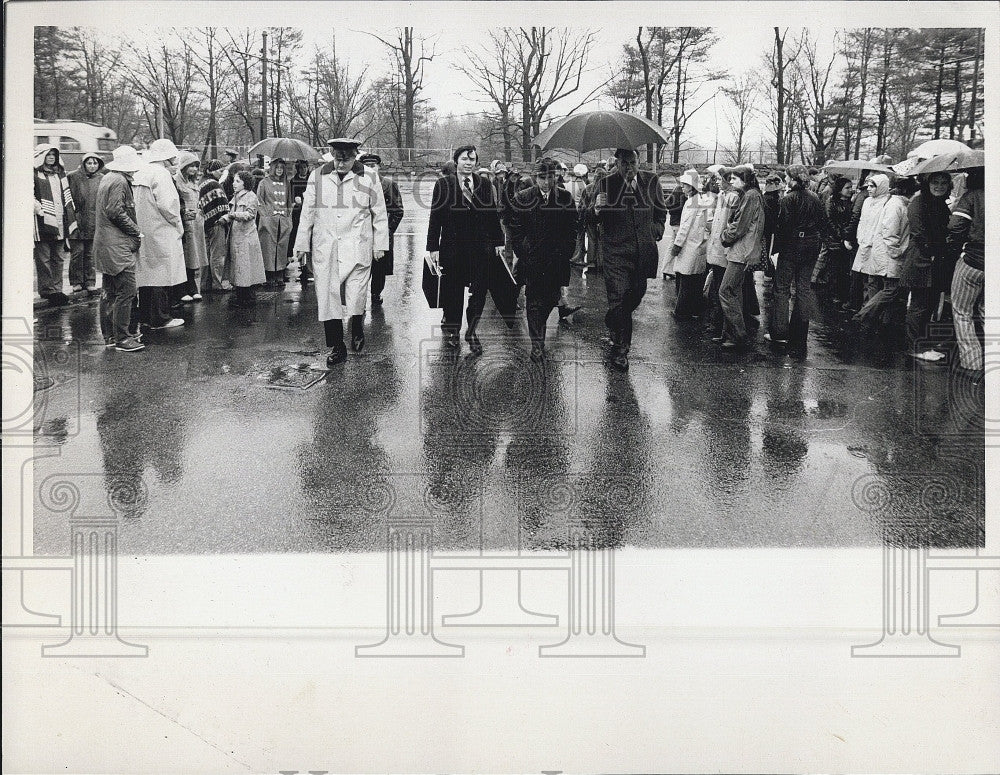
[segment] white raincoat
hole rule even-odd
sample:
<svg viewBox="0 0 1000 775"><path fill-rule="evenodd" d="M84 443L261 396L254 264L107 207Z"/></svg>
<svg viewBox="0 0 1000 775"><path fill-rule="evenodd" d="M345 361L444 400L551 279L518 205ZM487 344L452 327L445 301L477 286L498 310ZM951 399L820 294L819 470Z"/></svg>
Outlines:
<svg viewBox="0 0 1000 775"><path fill-rule="evenodd" d="M187 280L182 240L184 232L180 200L172 175L168 169L158 164L147 164L134 174L133 183L137 223L143 235L139 251L136 274L136 287L171 287Z"/></svg>
<svg viewBox="0 0 1000 775"><path fill-rule="evenodd" d="M706 252L708 236L708 216L710 211L714 210L714 197L697 193L687 199L682 210L681 220L672 243L681 249L674 262L674 271L679 274L692 275L703 274L706 270Z"/></svg>
<svg viewBox="0 0 1000 775"><path fill-rule="evenodd" d="M332 162L312 171L306 186L294 251L311 253L318 305L318 319L322 321L364 314L369 292L371 267L374 251L387 251L389 247L388 217L382 186L376 172L358 164L341 180Z"/></svg>
<svg viewBox="0 0 1000 775"><path fill-rule="evenodd" d="M857 230L858 249L852 267L852 271L868 274L884 274L884 266L882 271L878 271L878 267L874 265L871 259L872 247L878 236L879 228L882 212L889 200L890 181L886 175L876 174L870 179L877 184L875 191L866 198L863 204Z"/></svg>
<svg viewBox="0 0 1000 775"><path fill-rule="evenodd" d="M714 216L711 221L709 237L706 250L708 264L725 268L728 263L727 256L729 249L722 245L721 238L722 233L728 223L733 208L739 199L736 191L728 190L718 194L716 198Z"/></svg>

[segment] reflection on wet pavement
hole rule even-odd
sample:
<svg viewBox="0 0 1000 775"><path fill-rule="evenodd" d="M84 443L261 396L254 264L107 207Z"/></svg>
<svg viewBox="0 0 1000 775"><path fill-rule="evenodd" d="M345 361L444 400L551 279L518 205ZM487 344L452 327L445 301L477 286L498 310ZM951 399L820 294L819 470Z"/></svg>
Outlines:
<svg viewBox="0 0 1000 775"><path fill-rule="evenodd" d="M366 316L367 348L327 373L314 289L291 284L282 292L262 293L254 310L229 310L222 294L185 307L183 328L149 333L142 353L126 354L103 347L94 301L36 313L36 347L46 365L36 384L36 445L58 445L61 455L36 459L36 482L62 470L99 473L93 486L144 493L121 511L120 550L139 553L366 551L383 549L388 520L431 519L438 546L471 550L565 548L570 523L583 525L608 546L843 546L930 541L939 546L982 545L984 487L983 386L951 375L946 364L923 367L900 354L888 364L839 338L836 312L812 336L808 358L798 363L759 349L738 356L721 352L694 326L672 320L673 287L655 279L637 315L632 369L624 376L605 368L602 349L604 293L601 275L574 273L570 295L585 307L571 327L550 321L548 361L532 364L524 321L511 333L489 305L480 330L486 351L479 359L443 350L439 339L440 311L428 310L418 287L427 217L402 185L407 215L396 237L396 270L383 295L385 303ZM42 508L35 498L35 551L66 554L69 534L64 516Z"/></svg>

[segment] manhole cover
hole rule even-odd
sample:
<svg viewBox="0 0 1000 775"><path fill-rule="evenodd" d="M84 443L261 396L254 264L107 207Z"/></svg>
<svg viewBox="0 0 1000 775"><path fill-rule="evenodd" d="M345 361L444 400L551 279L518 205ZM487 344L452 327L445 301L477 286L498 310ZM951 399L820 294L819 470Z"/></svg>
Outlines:
<svg viewBox="0 0 1000 775"><path fill-rule="evenodd" d="M305 390L322 381L329 371L319 363L301 363L299 364L274 366L270 370L259 375L259 379L264 382L266 387Z"/></svg>

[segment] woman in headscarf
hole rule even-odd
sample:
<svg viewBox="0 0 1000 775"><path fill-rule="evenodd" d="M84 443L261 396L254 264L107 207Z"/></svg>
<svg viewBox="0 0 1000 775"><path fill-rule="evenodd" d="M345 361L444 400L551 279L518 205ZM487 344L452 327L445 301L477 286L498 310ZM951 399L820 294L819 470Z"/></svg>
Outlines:
<svg viewBox="0 0 1000 775"><path fill-rule="evenodd" d="M678 179L687 198L682 210L680 222L674 238L672 250L675 281L676 299L673 317L679 321L687 321L700 317L703 304L702 290L704 286L706 267L706 253L709 234L709 214L714 208L714 197L702 197L702 185L696 169L689 169Z"/></svg>
<svg viewBox="0 0 1000 775"><path fill-rule="evenodd" d="M909 306L906 316L906 333L911 352L921 359L934 347L927 340L927 327L936 306L937 295L933 283L935 262L948 262L947 236L950 212L946 201L952 189L951 176L946 171L920 176L920 189L909 202L907 212L910 235L910 242L904 255L899 280L904 300L909 295Z"/></svg>
<svg viewBox="0 0 1000 775"><path fill-rule="evenodd" d="M36 147L34 157L34 253L39 295L53 306L67 304L68 298L63 292L63 253L68 247L68 241L77 229L75 210L71 190L56 146L43 144Z"/></svg>
<svg viewBox="0 0 1000 775"><path fill-rule="evenodd" d="M729 181L739 198L737 204L721 237L722 244L730 249L727 255L727 266L719 291L720 304L724 315L724 323L721 344L724 349L734 349L745 346L747 339L747 331L744 313L744 288L747 266L752 266L758 262L761 254L764 226L764 215L763 200L756 174L752 168L740 166L732 170Z"/></svg>
<svg viewBox="0 0 1000 775"><path fill-rule="evenodd" d="M181 152L178 161L178 169L175 175L175 183L180 197L183 226L183 248L187 278L183 288L184 294L180 300L185 302L202 299L198 282L200 270L208 265L208 253L206 241L205 218L199 205L200 187L198 180L200 165L198 158L190 152Z"/></svg>

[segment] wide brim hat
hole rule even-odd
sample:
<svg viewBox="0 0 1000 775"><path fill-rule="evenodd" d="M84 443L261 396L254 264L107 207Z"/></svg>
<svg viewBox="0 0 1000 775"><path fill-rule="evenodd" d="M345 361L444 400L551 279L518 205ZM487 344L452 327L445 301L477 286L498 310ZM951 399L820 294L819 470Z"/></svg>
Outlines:
<svg viewBox="0 0 1000 775"><path fill-rule="evenodd" d="M149 147L146 153L146 160L150 162L156 162L165 161L177 157L181 154L172 141L166 138L162 138L154 141Z"/></svg>
<svg viewBox="0 0 1000 775"><path fill-rule="evenodd" d="M112 153L113 159L105 165L105 170L133 173L139 170L143 165L143 161L139 156L137 151L131 146L125 145L114 149Z"/></svg>
<svg viewBox="0 0 1000 775"><path fill-rule="evenodd" d="M701 192L701 184L700 177L695 169L692 168L685 171L678 180L678 182L683 184L685 183L693 187L697 191Z"/></svg>
<svg viewBox="0 0 1000 775"><path fill-rule="evenodd" d="M356 152L361 144L361 141L357 139L347 138L340 137L342 138L336 138L328 139L327 144L334 150L347 150Z"/></svg>
<svg viewBox="0 0 1000 775"><path fill-rule="evenodd" d="M581 163L574 166L572 171L575 176L579 177L583 177L589 173L589 167L585 164Z"/></svg>

